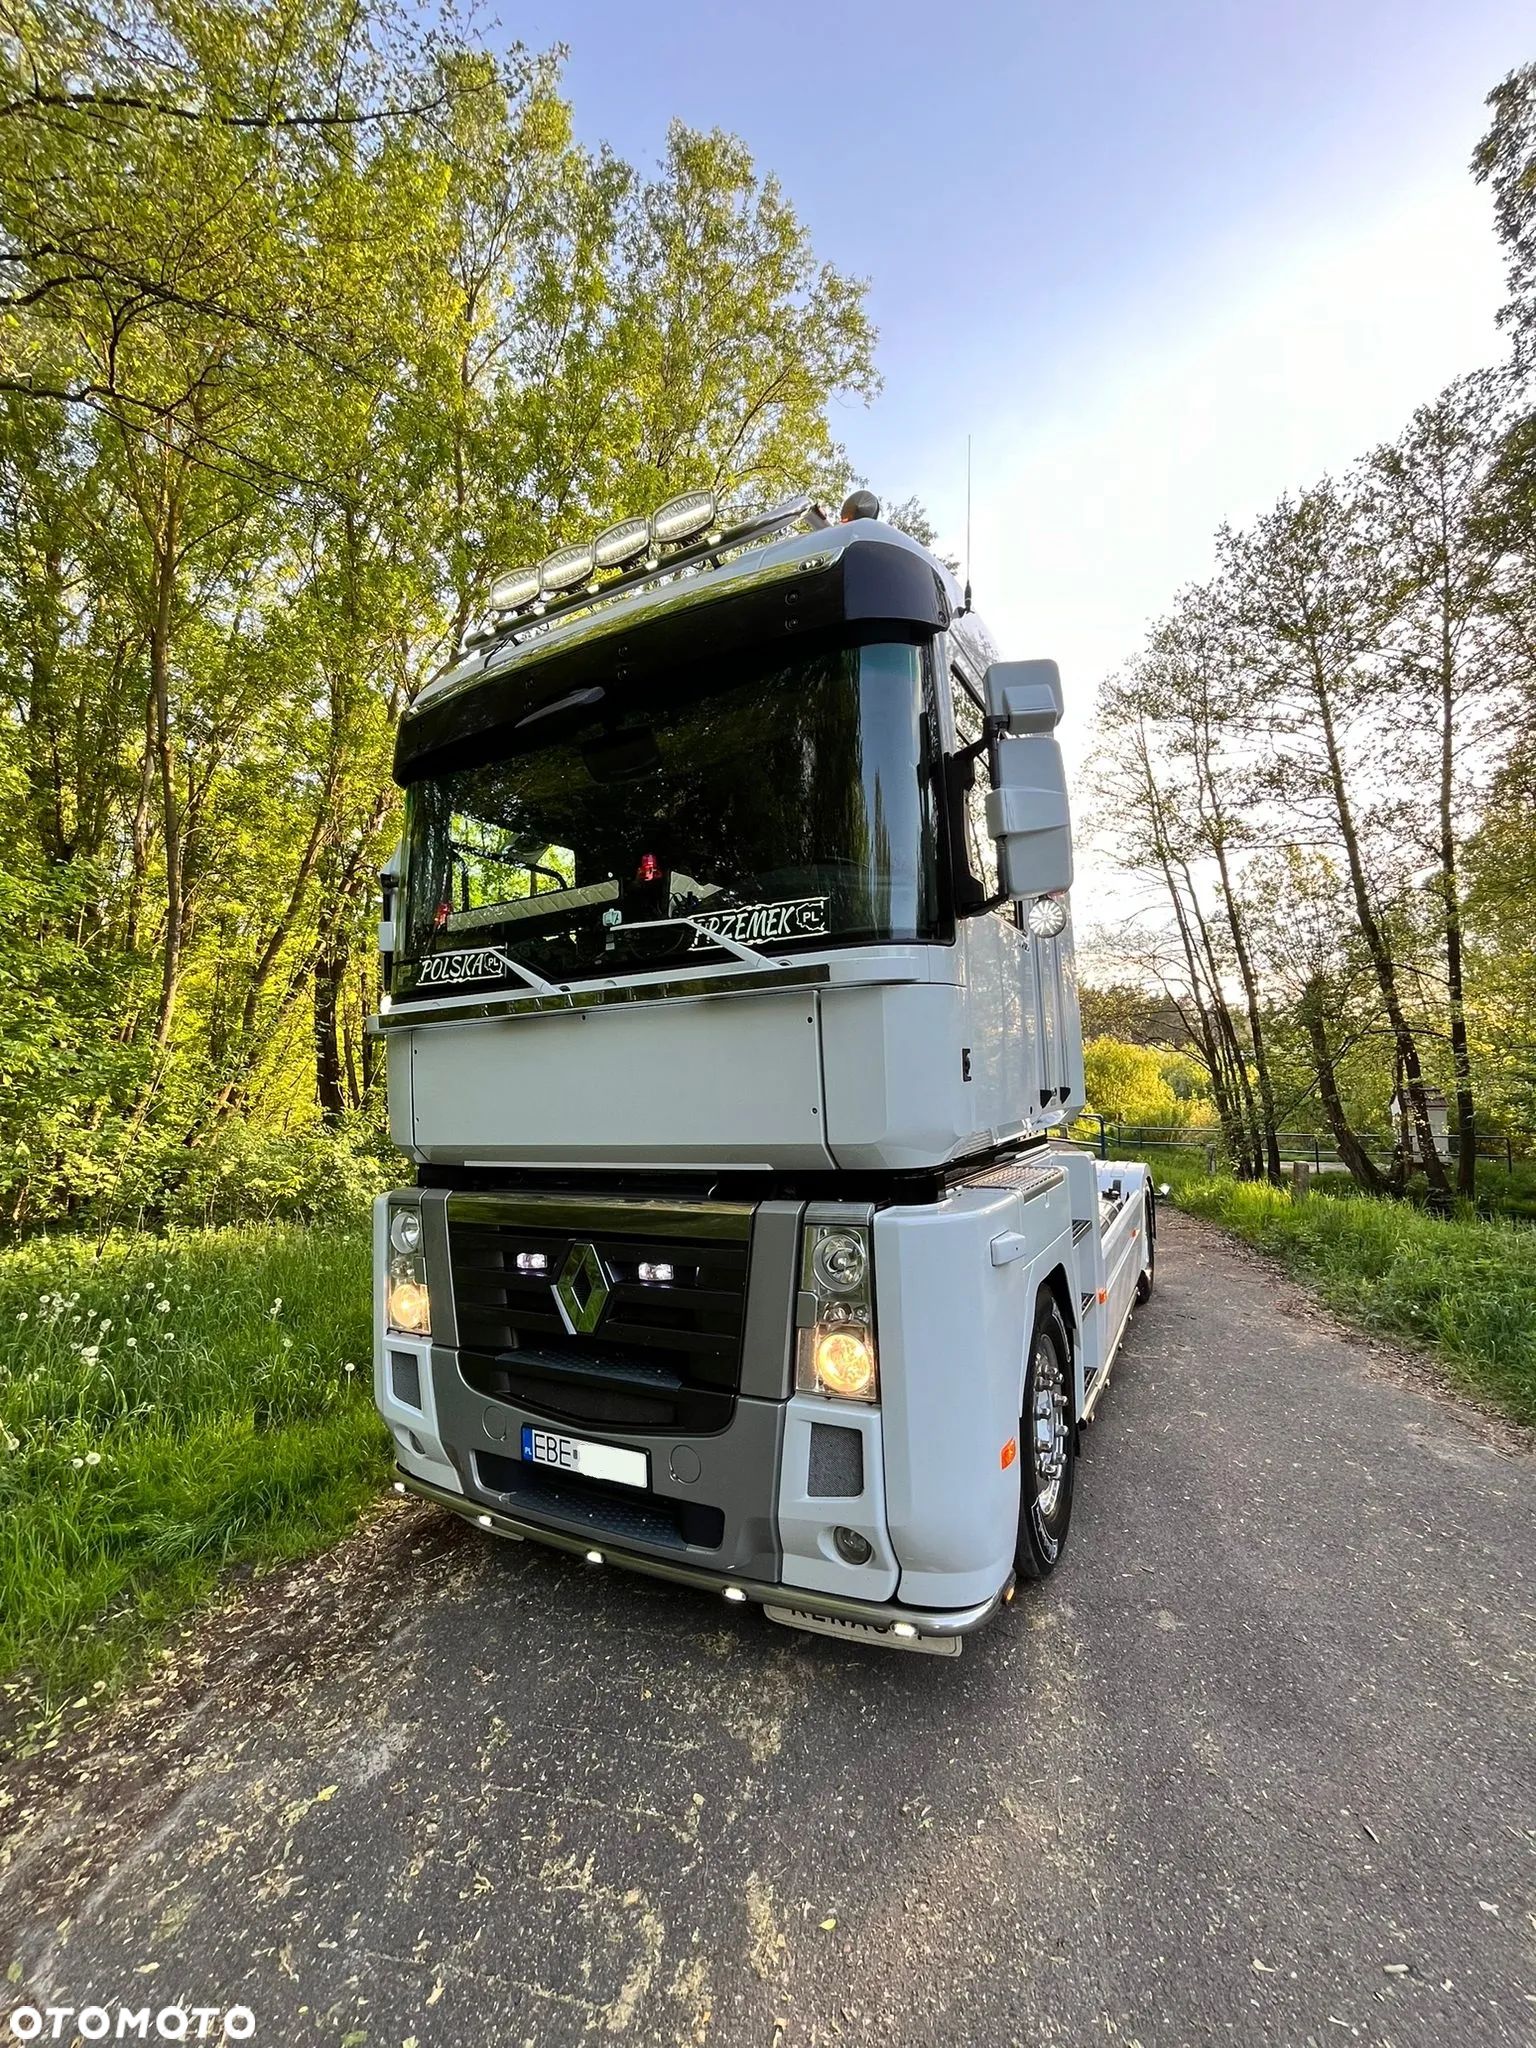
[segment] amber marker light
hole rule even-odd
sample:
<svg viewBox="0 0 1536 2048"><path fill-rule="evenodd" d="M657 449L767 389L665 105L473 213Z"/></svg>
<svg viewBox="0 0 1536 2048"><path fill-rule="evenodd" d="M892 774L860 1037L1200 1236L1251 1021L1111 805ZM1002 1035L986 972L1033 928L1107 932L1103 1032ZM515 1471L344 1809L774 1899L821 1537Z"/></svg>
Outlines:
<svg viewBox="0 0 1536 2048"><path fill-rule="evenodd" d="M1017 1456L1017 1442L1015 1438L1010 1437L1001 1448L1000 1459L1001 1469L1006 1471L1015 1463Z"/></svg>

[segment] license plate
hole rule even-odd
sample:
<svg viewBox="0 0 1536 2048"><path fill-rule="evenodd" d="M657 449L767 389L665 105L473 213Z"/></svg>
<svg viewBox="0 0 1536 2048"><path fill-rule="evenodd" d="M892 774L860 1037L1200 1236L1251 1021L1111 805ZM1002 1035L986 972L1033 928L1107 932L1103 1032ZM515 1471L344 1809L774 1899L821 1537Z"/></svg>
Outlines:
<svg viewBox="0 0 1536 2048"><path fill-rule="evenodd" d="M521 1460L572 1472L584 1477L608 1481L643 1489L649 1488L648 1454L634 1450L573 1438L525 1425L521 1433Z"/></svg>

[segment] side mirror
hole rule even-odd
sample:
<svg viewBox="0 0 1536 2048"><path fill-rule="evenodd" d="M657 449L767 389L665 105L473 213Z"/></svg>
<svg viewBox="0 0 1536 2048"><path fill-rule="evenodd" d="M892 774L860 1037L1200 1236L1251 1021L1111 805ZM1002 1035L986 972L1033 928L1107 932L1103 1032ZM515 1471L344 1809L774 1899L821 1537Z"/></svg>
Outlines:
<svg viewBox="0 0 1536 2048"><path fill-rule="evenodd" d="M995 784L986 799L986 826L998 845L1000 878L1005 894L1017 900L1069 889L1073 876L1072 847L1065 766L1058 741L1046 735L1002 739L998 744ZM996 666L1047 667L1054 671L1054 663Z"/></svg>
<svg viewBox="0 0 1536 2048"><path fill-rule="evenodd" d="M985 696L988 715L1013 737L1051 734L1064 713L1064 699L1058 664L1051 659L991 663L985 674Z"/></svg>
<svg viewBox="0 0 1536 2048"><path fill-rule="evenodd" d="M395 905L402 865L403 842L393 850L379 874L381 897L381 912L378 933L379 952L387 958L391 957L396 949Z"/></svg>

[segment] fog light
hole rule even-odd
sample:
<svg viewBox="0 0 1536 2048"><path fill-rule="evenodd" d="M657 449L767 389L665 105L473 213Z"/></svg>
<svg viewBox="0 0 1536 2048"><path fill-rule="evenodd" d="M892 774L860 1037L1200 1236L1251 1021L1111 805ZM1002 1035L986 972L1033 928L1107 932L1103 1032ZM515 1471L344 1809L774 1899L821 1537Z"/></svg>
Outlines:
<svg viewBox="0 0 1536 2048"><path fill-rule="evenodd" d="M492 1517L487 1514L481 1514L476 1517L477 1524L482 1528L488 1530L493 1529L493 1524Z"/></svg>
<svg viewBox="0 0 1536 2048"><path fill-rule="evenodd" d="M391 1327L407 1334L424 1335L430 1334L430 1304L428 1290L424 1280L406 1271L392 1271L389 1282L387 1313Z"/></svg>
<svg viewBox="0 0 1536 2048"><path fill-rule="evenodd" d="M895 1636L904 1640L914 1640L918 1637L919 1631L914 1625L904 1622L898 1622L892 1625L891 1633Z"/></svg>
<svg viewBox="0 0 1536 2048"><path fill-rule="evenodd" d="M641 1262L638 1267L638 1279L644 1283L671 1283L675 1278L675 1266L668 1262Z"/></svg>
<svg viewBox="0 0 1536 2048"><path fill-rule="evenodd" d="M542 1274L548 1270L548 1255L538 1252L518 1252L515 1261L516 1269L519 1273L532 1274Z"/></svg>
<svg viewBox="0 0 1536 2048"><path fill-rule="evenodd" d="M585 1558L588 1563L599 1566L604 1563L604 1557L601 1551L593 1549L585 1552Z"/></svg>
<svg viewBox="0 0 1536 2048"><path fill-rule="evenodd" d="M851 1565L860 1566L868 1563L873 1555L872 1545L860 1532L845 1526L836 1526L833 1532L834 1545L842 1559Z"/></svg>
<svg viewBox="0 0 1536 2048"><path fill-rule="evenodd" d="M735 1603L743 1603L746 1599L746 1595L741 1588L734 1586L728 1586L722 1590L725 1600Z"/></svg>
<svg viewBox="0 0 1536 2048"><path fill-rule="evenodd" d="M845 1399L873 1400L876 1386L875 1354L867 1332L853 1324L839 1324L817 1330L814 1348L814 1367L817 1381L826 1392Z"/></svg>

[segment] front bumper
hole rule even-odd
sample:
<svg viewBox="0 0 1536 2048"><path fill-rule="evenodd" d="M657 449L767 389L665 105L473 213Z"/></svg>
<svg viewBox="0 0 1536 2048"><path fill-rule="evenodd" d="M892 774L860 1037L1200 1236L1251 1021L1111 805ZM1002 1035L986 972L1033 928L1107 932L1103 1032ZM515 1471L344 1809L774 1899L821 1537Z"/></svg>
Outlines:
<svg viewBox="0 0 1536 2048"><path fill-rule="evenodd" d="M522 1519L434 1485L397 1466L394 1490L427 1499L485 1530L518 1541L529 1540L576 1555L700 1590L718 1593L732 1602L761 1604L769 1618L782 1624L900 1650L959 1655L962 1637L985 1624L1014 1594L1013 1575L985 1602L956 1610L924 1610L891 1603L865 1602L752 1579L625 1550Z"/></svg>

